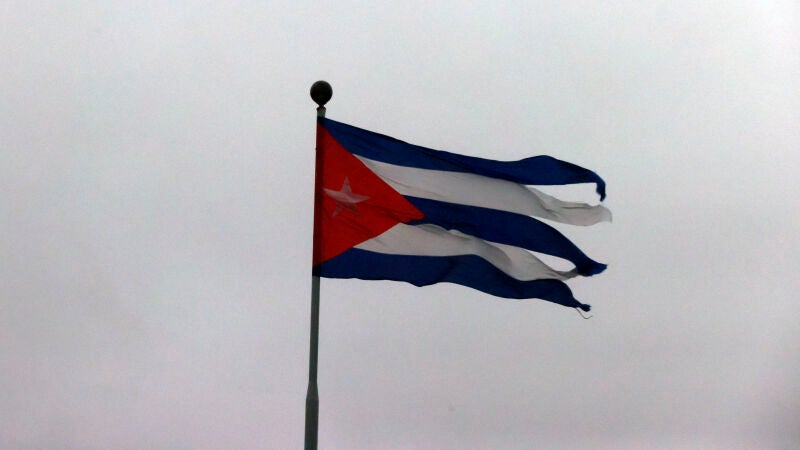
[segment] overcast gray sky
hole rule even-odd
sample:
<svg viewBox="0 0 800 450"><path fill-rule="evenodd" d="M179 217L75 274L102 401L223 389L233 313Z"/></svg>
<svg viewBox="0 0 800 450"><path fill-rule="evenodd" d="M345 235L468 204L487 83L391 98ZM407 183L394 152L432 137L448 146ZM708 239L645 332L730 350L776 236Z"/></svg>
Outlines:
<svg viewBox="0 0 800 450"><path fill-rule="evenodd" d="M563 231L591 256L610 265L604 275L569 282L578 299L593 305L594 318L583 321L573 310L545 302L497 299L455 284L416 288L402 283L323 279L320 348L320 448L588 448L790 448L800 443L800 322L797 317L800 286L800 8L795 1L642 2L514 1L492 2L286 2L4 1L0 12L0 449L216 449L299 448L302 444L307 376L315 110L307 91L316 79L327 79L335 89L327 116L424 146L507 161L544 153L593 169L606 179L614 223Z"/></svg>

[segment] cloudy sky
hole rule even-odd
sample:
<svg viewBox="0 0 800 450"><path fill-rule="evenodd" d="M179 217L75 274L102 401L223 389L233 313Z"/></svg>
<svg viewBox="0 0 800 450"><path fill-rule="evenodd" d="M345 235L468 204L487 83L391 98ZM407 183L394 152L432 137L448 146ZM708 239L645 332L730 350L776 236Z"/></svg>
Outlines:
<svg viewBox="0 0 800 450"><path fill-rule="evenodd" d="M545 302L496 299L454 284L417 288L402 283L323 279L320 348L320 447L348 449L577 448L789 448L800 442L800 294L800 8L793 0L632 2L547 1L439 2L294 1L290 2L6 1L0 6L0 441L3 449L223 449L298 448L302 445L307 377L315 111L307 90L317 79L329 80L334 90L327 117L433 148L506 161L544 153L593 169L606 180L614 223L564 231L589 255L610 265L603 275L569 282L577 298L593 305L593 319L583 321L574 310ZM562 191L591 201L591 187Z"/></svg>

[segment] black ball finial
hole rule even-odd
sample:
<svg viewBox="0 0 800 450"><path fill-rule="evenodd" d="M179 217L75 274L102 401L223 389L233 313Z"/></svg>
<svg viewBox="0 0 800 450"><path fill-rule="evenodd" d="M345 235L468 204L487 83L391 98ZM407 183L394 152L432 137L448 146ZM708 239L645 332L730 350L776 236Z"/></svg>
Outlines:
<svg viewBox="0 0 800 450"><path fill-rule="evenodd" d="M310 95L313 101L319 105L319 107L323 107L332 97L332 88L330 84L325 81L321 80L316 82L311 86L310 91Z"/></svg>

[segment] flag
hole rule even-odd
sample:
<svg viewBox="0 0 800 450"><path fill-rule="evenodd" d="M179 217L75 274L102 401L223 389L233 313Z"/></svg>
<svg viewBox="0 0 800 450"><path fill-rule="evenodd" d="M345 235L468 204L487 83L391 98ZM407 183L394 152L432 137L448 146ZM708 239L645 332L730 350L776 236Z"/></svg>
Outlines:
<svg viewBox="0 0 800 450"><path fill-rule="evenodd" d="M318 138L313 273L321 277L403 281L422 286L445 282L464 285L498 297L522 299L536 298L588 311L591 307L576 300L564 281L577 276L590 276L602 272L607 266L590 258L555 228L539 219L570 225L587 226L612 219L610 211L601 204L594 205L563 201L538 190L533 186L594 183L601 202L605 197L605 183L597 174L582 167L547 156L536 156L516 161L496 161L425 148L320 116L317 126ZM534 252L563 258L575 266L570 270L557 270L535 256Z"/></svg>

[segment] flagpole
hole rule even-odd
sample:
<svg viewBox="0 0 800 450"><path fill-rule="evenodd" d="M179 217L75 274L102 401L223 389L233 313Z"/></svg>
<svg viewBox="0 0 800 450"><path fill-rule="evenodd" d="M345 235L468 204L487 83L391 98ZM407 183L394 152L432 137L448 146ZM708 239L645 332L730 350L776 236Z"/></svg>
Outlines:
<svg viewBox="0 0 800 450"><path fill-rule="evenodd" d="M309 367L309 377L306 401L305 432L305 450L317 450L319 400L317 382L318 342L319 334L319 314L320 280L318 276L312 275L311 301L310 338ZM326 108L324 106L332 96L332 89L329 83L322 81L317 81L311 86L310 95L312 99L317 105L317 117L325 117ZM315 187L314 230L314 243L320 230L320 217L316 209L317 197L316 186L322 185L319 179L322 175L320 150L321 144L321 137L317 128L316 139ZM314 244L313 251L315 255L318 250Z"/></svg>

